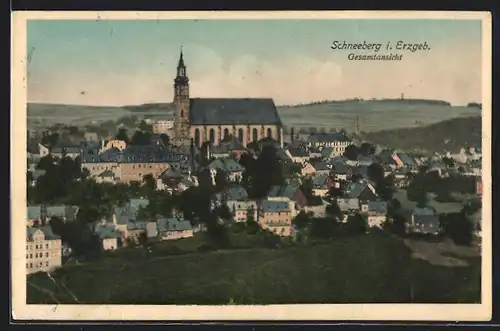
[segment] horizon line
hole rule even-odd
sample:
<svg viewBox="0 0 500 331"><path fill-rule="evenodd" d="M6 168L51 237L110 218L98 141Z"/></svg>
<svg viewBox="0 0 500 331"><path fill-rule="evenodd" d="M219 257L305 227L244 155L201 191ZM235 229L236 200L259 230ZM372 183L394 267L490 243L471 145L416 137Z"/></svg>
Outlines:
<svg viewBox="0 0 500 331"><path fill-rule="evenodd" d="M453 104L447 100L436 99L416 98L371 98L367 99L359 98L347 98L345 99L338 99L320 100L291 104L276 104L275 107L294 107L311 105L321 103L350 102L380 101L431 101L448 103L452 107L458 107L462 106L465 107L471 103L483 104L479 101L470 101L464 104ZM116 108L120 108L146 105L169 104L173 104L173 101L167 102L158 101L146 102L135 104L113 105L90 105L70 103L45 102L33 101L27 101L27 105L32 104L62 106L75 106L95 108L103 107ZM243 99L269 99L260 97L258 98L246 97ZM237 97L227 97L227 99L240 99ZM212 99L210 98L201 98L204 99ZM214 99L222 99L220 98L211 98ZM193 100L197 98L189 98ZM274 98L270 98L274 100Z"/></svg>

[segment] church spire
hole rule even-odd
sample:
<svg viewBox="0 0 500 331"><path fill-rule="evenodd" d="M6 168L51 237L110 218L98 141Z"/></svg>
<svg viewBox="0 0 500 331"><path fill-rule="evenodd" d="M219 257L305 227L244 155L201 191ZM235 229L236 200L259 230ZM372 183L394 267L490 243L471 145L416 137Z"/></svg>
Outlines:
<svg viewBox="0 0 500 331"><path fill-rule="evenodd" d="M183 52L182 47L181 45L180 52L180 56L179 60L178 67L185 67L183 57Z"/></svg>
<svg viewBox="0 0 500 331"><path fill-rule="evenodd" d="M177 68L177 74L175 80L175 84L176 86L187 85L189 81L187 76L187 72L183 57L183 51L182 47L181 47L179 60Z"/></svg>

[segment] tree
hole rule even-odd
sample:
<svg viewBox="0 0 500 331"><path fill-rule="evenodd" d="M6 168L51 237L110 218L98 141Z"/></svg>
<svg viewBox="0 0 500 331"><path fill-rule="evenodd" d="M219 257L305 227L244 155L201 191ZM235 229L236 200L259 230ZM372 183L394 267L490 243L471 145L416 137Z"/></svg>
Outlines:
<svg viewBox="0 0 500 331"><path fill-rule="evenodd" d="M135 131L129 143L131 145L150 145L151 143L151 133L147 132L139 131Z"/></svg>
<svg viewBox="0 0 500 331"><path fill-rule="evenodd" d="M144 195L148 196L153 192L156 190L156 181L152 174L147 174L143 176L143 183L142 187L146 190L143 192L147 193Z"/></svg>
<svg viewBox="0 0 500 331"><path fill-rule="evenodd" d="M457 213L452 213L444 214L440 215L440 225L443 230L444 234L454 241L458 245L463 245L467 246L471 244L473 237L474 226L472 222L468 219L464 213L459 212Z"/></svg>
<svg viewBox="0 0 500 331"><path fill-rule="evenodd" d="M245 224L245 225L247 229L247 233L251 234L255 234L259 232L261 228L259 224L256 220L254 214L255 216L255 209L253 204L247 212L247 218Z"/></svg>
<svg viewBox="0 0 500 331"><path fill-rule="evenodd" d="M215 191L217 192L221 192L225 189L226 189L229 184L227 173L224 170L220 169L219 169L216 174L215 179Z"/></svg>
<svg viewBox="0 0 500 331"><path fill-rule="evenodd" d="M149 242L148 237L146 232L141 232L138 238L138 241L139 245L143 247L146 255L149 249Z"/></svg>
<svg viewBox="0 0 500 331"><path fill-rule="evenodd" d="M328 196L330 200L335 200L340 197L342 197L343 193L341 188L339 187L340 188L333 186L329 189L327 196Z"/></svg>
<svg viewBox="0 0 500 331"><path fill-rule="evenodd" d="M144 132L152 132L152 125L148 125L145 120L142 120L139 125L139 129Z"/></svg>
<svg viewBox="0 0 500 331"><path fill-rule="evenodd" d="M445 156L442 160L445 165L449 168L453 168L455 165L455 160L452 158L446 157Z"/></svg>
<svg viewBox="0 0 500 331"><path fill-rule="evenodd" d="M293 219L292 222L294 226L298 229L303 229L307 227L309 223L311 218L310 215L305 212L306 211L301 210Z"/></svg>
<svg viewBox="0 0 500 331"><path fill-rule="evenodd" d="M231 221L233 219L233 215L229 209L229 208L225 203L215 209L214 211L216 215L222 219L227 221Z"/></svg>
<svg viewBox="0 0 500 331"><path fill-rule="evenodd" d="M48 147L50 151L56 144L57 144L60 138L60 137L59 133L55 132L56 133L51 133L49 134L45 132L43 135L42 139L41 144Z"/></svg>
<svg viewBox="0 0 500 331"><path fill-rule="evenodd" d="M348 146L347 146L344 152L344 156L350 160L354 161L357 160L360 152L358 147L356 145L352 144Z"/></svg>
<svg viewBox="0 0 500 331"><path fill-rule="evenodd" d="M371 144L367 142L365 142L360 145L360 154L364 156L371 156L375 154L375 147Z"/></svg>
<svg viewBox="0 0 500 331"><path fill-rule="evenodd" d="M336 200L333 200L328 206L327 204L326 211L325 209L326 214L337 219L340 219L342 215L341 209L340 208Z"/></svg>
<svg viewBox="0 0 500 331"><path fill-rule="evenodd" d="M380 164L376 163L371 163L367 168L367 175L370 180L376 184L381 183L383 180L385 176L384 175L384 170L382 166Z"/></svg>
<svg viewBox="0 0 500 331"><path fill-rule="evenodd" d="M338 227L338 223L336 219L331 217L327 217L323 218L313 218L309 229L309 233L311 237L323 239L327 239L333 237Z"/></svg>
<svg viewBox="0 0 500 331"><path fill-rule="evenodd" d="M347 225L350 233L357 234L366 233L367 227L368 227L366 218L362 215L358 213L359 214L350 215L347 219Z"/></svg>
<svg viewBox="0 0 500 331"><path fill-rule="evenodd" d="M284 184L285 180L281 164L277 154L276 148L269 144L268 146L264 146L260 154L255 163L254 171L252 171L251 176L253 192L252 192L255 197L260 198L264 197L272 186L276 185L280 186Z"/></svg>
<svg viewBox="0 0 500 331"><path fill-rule="evenodd" d="M125 141L123 142L128 143L129 141L128 132L127 134L127 129L123 128L120 128L117 133L115 138L118 140Z"/></svg>
<svg viewBox="0 0 500 331"><path fill-rule="evenodd" d="M419 175L414 178L408 186L407 191L407 196L408 200L416 202L420 206L424 206L426 205L428 201L427 194L427 189L421 175Z"/></svg>
<svg viewBox="0 0 500 331"><path fill-rule="evenodd" d="M160 138L164 145L167 146L169 145L170 141L170 137L166 134L160 134Z"/></svg>

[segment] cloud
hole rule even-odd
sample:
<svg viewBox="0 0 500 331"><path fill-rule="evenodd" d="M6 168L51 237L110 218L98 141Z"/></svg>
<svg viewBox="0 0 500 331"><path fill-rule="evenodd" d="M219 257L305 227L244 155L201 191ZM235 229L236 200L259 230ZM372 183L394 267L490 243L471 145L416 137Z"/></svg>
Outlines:
<svg viewBox="0 0 500 331"><path fill-rule="evenodd" d="M329 99L398 97L404 92L405 97L439 99L446 100L456 104L463 104L473 101L481 101L481 46L465 45L451 41L435 47L427 53L405 53L401 61L347 61L347 53L325 60L293 55L273 60L250 54L232 59L226 58L209 48L196 45L186 45L184 54L191 83L190 89L192 97L272 97L277 104L290 104ZM29 76L28 100L39 102L69 103L93 105L119 105L152 102L171 102L173 95L173 82L176 60L170 58L160 66L159 59L144 70L122 68L115 72L94 72L80 68L58 71L45 71Z"/></svg>

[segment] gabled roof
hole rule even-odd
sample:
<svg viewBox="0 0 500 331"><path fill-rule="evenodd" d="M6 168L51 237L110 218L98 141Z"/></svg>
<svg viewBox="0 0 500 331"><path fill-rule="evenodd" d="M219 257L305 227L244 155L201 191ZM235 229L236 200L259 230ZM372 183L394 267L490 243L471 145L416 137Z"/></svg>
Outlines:
<svg viewBox="0 0 500 331"><path fill-rule="evenodd" d="M244 200L248 198L248 194L246 190L243 186L239 185L231 185L222 192L218 193L213 196L213 199L216 201L241 200L239 201Z"/></svg>
<svg viewBox="0 0 500 331"><path fill-rule="evenodd" d="M309 153L304 149L299 147L290 147L289 146L288 151L292 157L309 157Z"/></svg>
<svg viewBox="0 0 500 331"><path fill-rule="evenodd" d="M359 208L359 200L356 198L337 198L337 202L341 211L346 212L344 211L354 210L358 210Z"/></svg>
<svg viewBox="0 0 500 331"><path fill-rule="evenodd" d="M312 161L310 162L312 166L313 166L316 171L328 171L331 169L327 166L326 162L320 160L318 161Z"/></svg>
<svg viewBox="0 0 500 331"><path fill-rule="evenodd" d="M181 218L161 218L156 221L158 232L173 231L187 231L192 230L192 226L190 222Z"/></svg>
<svg viewBox="0 0 500 331"><path fill-rule="evenodd" d="M57 240L61 237L55 234L54 234L50 226L44 226L42 227L27 227L27 240L31 241L33 237L33 235L39 231L44 234L44 239L47 240Z"/></svg>
<svg viewBox="0 0 500 331"><path fill-rule="evenodd" d="M295 200L295 196L298 190L300 189L299 186L298 186L290 184L279 187L281 186L273 186L268 193L267 196L272 197L285 197L290 199L291 200Z"/></svg>
<svg viewBox="0 0 500 331"><path fill-rule="evenodd" d="M369 202L368 203L368 212L375 212L383 214L386 214L387 212L387 202L385 201L371 201Z"/></svg>
<svg viewBox="0 0 500 331"><path fill-rule="evenodd" d="M233 200L226 202L226 203L230 211L236 210L237 211L247 211L251 209L257 210L257 202L255 201L237 201Z"/></svg>
<svg viewBox="0 0 500 331"><path fill-rule="evenodd" d="M309 136L308 140L311 142L331 142L335 141L344 142L348 142L351 140L344 135L345 134L337 133L314 133Z"/></svg>
<svg viewBox="0 0 500 331"><path fill-rule="evenodd" d="M190 98L190 125L249 125L255 124L264 125L281 125L281 121L274 103L273 99L243 98Z"/></svg>
<svg viewBox="0 0 500 331"><path fill-rule="evenodd" d="M223 170L227 172L236 172L243 171L246 169L238 163L238 162L231 158L220 158L222 159L217 159L213 161L209 164L209 168L220 170Z"/></svg>
<svg viewBox="0 0 500 331"><path fill-rule="evenodd" d="M348 198L358 198L367 186L367 184L365 183L356 182L348 184L345 190L345 197Z"/></svg>
<svg viewBox="0 0 500 331"><path fill-rule="evenodd" d="M313 177L313 187L316 188L323 188L329 176L330 175L324 174L318 174Z"/></svg>
<svg viewBox="0 0 500 331"><path fill-rule="evenodd" d="M95 227L95 233L102 239L114 238L118 238L121 237L121 234L115 230L114 226L110 226L108 225L104 226L100 225Z"/></svg>
<svg viewBox="0 0 500 331"><path fill-rule="evenodd" d="M263 200L261 203L261 208L262 208L264 212L283 212L290 211L290 208L288 202L279 201L267 200Z"/></svg>

